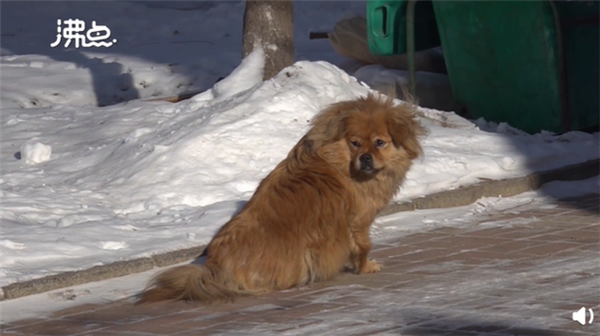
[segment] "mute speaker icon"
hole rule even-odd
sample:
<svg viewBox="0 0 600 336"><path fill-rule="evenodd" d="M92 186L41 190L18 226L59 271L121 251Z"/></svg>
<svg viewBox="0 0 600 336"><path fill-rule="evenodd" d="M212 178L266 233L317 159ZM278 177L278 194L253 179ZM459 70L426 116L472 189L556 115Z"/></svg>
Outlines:
<svg viewBox="0 0 600 336"><path fill-rule="evenodd" d="M579 322L582 325L586 325L586 320L587 322L586 315L586 309L585 307L581 307L578 311L572 313L572 317L573 321ZM589 324L593 324L592 323L594 319L594 315L592 309L588 309L590 316L589 320Z"/></svg>

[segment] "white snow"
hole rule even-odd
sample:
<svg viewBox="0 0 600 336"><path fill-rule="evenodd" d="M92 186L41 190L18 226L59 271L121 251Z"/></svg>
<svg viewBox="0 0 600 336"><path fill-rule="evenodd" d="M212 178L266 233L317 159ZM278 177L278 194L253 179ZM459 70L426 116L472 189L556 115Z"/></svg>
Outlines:
<svg viewBox="0 0 600 336"><path fill-rule="evenodd" d="M219 101L222 101L233 96L238 93L245 91L261 83L263 78L265 61L265 53L261 48L257 48L245 58L237 68L233 70L231 74L213 86L212 91L213 97Z"/></svg>
<svg viewBox="0 0 600 336"><path fill-rule="evenodd" d="M260 182L307 130L310 119L327 104L368 94L369 89L335 65L342 61L325 41L308 41L308 31L330 28L345 11L364 10L364 2L296 2L296 37L297 59L303 59L265 83L260 81L265 56L259 50L241 63L241 20L244 2L189 2L183 10L174 10L167 2L45 2L32 6L18 1L2 4L2 17L0 149L3 158L0 178L2 263L0 267L0 286L67 271L72 271L207 243L215 231L238 211ZM509 178L598 158L599 135L574 132L556 136L546 132L529 136L506 125L498 125L480 120L474 124L452 113L423 109L421 122L430 132L423 140L425 155L414 166L396 200L404 200L489 179ZM118 42L110 48L79 49L49 48L55 38L56 18L80 18L110 27ZM196 90L204 91L190 99L176 104L138 99ZM430 220L416 225L426 227L436 224ZM375 225L375 230L396 231ZM213 86L219 76L230 75ZM395 226L399 232L405 229L404 224Z"/></svg>
<svg viewBox="0 0 600 336"><path fill-rule="evenodd" d="M34 142L27 142L21 146L20 151L21 155L21 159L28 163L39 163L44 162L49 160L52 152L51 146L38 142L32 143Z"/></svg>

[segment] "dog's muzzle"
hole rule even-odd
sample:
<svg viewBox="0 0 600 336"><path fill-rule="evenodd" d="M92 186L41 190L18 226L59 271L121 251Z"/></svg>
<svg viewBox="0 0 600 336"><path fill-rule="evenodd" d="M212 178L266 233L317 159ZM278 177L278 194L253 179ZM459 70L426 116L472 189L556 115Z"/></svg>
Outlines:
<svg viewBox="0 0 600 336"><path fill-rule="evenodd" d="M366 173L371 173L375 170L373 164L373 158L371 154L364 154L359 157L360 167L361 171L365 172Z"/></svg>

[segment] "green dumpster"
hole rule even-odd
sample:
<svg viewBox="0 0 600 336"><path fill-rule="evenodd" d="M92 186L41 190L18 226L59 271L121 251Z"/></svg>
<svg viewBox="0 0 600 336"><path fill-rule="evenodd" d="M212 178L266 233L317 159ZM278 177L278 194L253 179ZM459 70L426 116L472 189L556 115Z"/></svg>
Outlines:
<svg viewBox="0 0 600 336"><path fill-rule="evenodd" d="M406 29L406 21L407 1L393 1L369 0L367 3L367 20L368 42L371 52L377 55L383 56L404 54L407 52ZM440 45L440 39L433 10L432 2L423 0L418 2L415 11L415 24L418 28L415 32L415 50L419 51L432 48Z"/></svg>
<svg viewBox="0 0 600 336"><path fill-rule="evenodd" d="M435 16L455 102L472 118L482 117L490 121L504 122L531 133L547 130L557 132L583 129L599 125L599 94L600 90L599 53L600 34L599 23L600 2L593 1L432 1ZM406 32L406 24L409 20L397 20L392 24L400 26L399 30ZM418 27L415 21L415 45L419 42ZM376 41L379 37L369 30L369 38ZM387 3L407 3L407 1L387 1ZM368 13L376 6L368 4Z"/></svg>
<svg viewBox="0 0 600 336"><path fill-rule="evenodd" d="M563 1L555 2L561 19L562 33L564 44L568 97L568 107L571 129L580 130L598 126L600 117L600 26L600 2L589 0L585 1Z"/></svg>

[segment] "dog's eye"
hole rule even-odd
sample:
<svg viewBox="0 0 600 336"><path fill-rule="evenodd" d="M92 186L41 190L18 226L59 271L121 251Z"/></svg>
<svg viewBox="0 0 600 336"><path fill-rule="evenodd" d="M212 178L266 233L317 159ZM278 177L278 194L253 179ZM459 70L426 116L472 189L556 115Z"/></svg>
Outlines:
<svg viewBox="0 0 600 336"><path fill-rule="evenodd" d="M385 145L386 143L386 142L380 139L377 139L375 142L375 146L377 147L381 147Z"/></svg>
<svg viewBox="0 0 600 336"><path fill-rule="evenodd" d="M352 141L351 144L355 147L360 147L360 143L357 141Z"/></svg>

